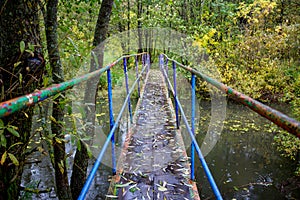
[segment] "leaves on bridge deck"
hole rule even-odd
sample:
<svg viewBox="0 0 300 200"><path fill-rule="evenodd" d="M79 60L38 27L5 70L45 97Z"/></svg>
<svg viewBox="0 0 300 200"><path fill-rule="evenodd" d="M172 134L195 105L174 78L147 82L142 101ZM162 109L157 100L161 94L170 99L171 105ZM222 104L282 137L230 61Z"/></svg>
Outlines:
<svg viewBox="0 0 300 200"><path fill-rule="evenodd" d="M192 186L189 181L189 168L188 159L182 145L179 141L179 137L175 127L175 119L171 112L171 109L166 94L166 89L163 81L163 77L160 71L151 70L148 81L145 87L145 91L139 108L137 112L136 124L133 129L134 134L130 138L125 160L122 164L123 171L119 182L114 185L114 195L118 195L118 199L193 199L192 191Z"/></svg>

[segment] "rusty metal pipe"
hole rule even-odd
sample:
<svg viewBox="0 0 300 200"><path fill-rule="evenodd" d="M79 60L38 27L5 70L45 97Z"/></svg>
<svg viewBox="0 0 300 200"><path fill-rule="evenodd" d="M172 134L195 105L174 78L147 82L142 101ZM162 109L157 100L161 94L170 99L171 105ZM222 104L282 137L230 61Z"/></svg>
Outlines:
<svg viewBox="0 0 300 200"><path fill-rule="evenodd" d="M194 74L199 77L203 80L214 86L220 90L221 91L225 93L231 98L238 102L239 102L248 107L262 116L266 118L285 130L294 135L300 138L300 122L268 106L263 104L256 100L255 100L248 96L235 90L216 80L203 74L200 72L190 67L182 65L182 64L177 62L176 60L177 65L186 70ZM173 60L169 58L165 55L169 60Z"/></svg>

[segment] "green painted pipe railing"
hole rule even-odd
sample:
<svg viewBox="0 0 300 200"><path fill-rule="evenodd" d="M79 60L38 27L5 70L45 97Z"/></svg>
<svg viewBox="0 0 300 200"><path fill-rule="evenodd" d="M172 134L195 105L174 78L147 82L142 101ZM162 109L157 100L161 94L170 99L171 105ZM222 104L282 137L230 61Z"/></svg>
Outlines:
<svg viewBox="0 0 300 200"><path fill-rule="evenodd" d="M65 82L58 84L56 84L52 86L36 92L19 97L0 103L0 118L2 118L27 107L33 106L33 105L59 93L67 90L91 78L99 76L106 71L111 68L124 58L126 58L144 54L147 54L145 53L141 53L139 54L135 54L123 56L118 59L107 66L90 73L81 76Z"/></svg>
<svg viewBox="0 0 300 200"><path fill-rule="evenodd" d="M210 84L217 88L221 91L225 93L231 98L238 102L239 102L253 110L274 123L285 130L294 135L300 138L300 122L268 106L263 104L256 100L229 87L206 75L205 75L198 71L190 67L183 65L175 60L171 59L166 55L163 55L169 60L174 61L177 65L186 70L194 74Z"/></svg>

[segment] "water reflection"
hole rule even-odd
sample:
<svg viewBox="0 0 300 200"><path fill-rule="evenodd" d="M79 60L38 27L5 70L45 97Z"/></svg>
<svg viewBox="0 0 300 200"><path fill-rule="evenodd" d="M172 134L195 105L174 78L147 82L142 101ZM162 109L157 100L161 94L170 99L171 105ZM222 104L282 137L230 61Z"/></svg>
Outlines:
<svg viewBox="0 0 300 200"><path fill-rule="evenodd" d="M300 199L300 190L287 191L284 193L280 191L282 185L294 181L288 178L292 177L295 169L295 164L289 160L281 157L272 144L274 135L270 133L276 130L271 123L243 106L229 102L227 109L227 117L222 134L216 145L206 157L207 162L225 200L226 199L292 199L292 197ZM28 198L24 194L24 199L57 199L54 190L54 184L53 169L49 157L44 155L41 159L41 155L38 151L37 154L31 157L42 161L38 163L27 165L26 166L23 176L22 186L34 188L48 188L52 189L52 193L33 194L29 194ZM89 194L89 199L103 199L109 186L109 181L111 174L111 168L104 165L101 165ZM206 134L210 118L211 106L209 101L201 101L198 111L201 111L196 116L199 123L197 139L200 146ZM198 188L201 195L202 199L213 199L213 195L200 164L196 158L196 175ZM97 114L106 113L103 115L98 115L97 120L105 134L109 132L107 104L107 100L99 98L97 109ZM117 145L122 146L122 135L128 128L128 114L124 114L124 120L118 130L116 137ZM115 113L118 113L119 108L125 97L125 94L113 93L118 97L114 103L116 106ZM182 101L188 114L190 98L187 98L186 102ZM135 107L136 100L132 99L133 107ZM75 146L70 145L67 149L71 149ZM186 139L186 143L190 143L190 139ZM190 138L186 134L183 138Z"/></svg>
<svg viewBox="0 0 300 200"><path fill-rule="evenodd" d="M293 172L295 169L295 164L289 160L281 157L273 144L273 134L268 132L272 124L243 106L232 103L228 104L227 117L221 137L214 149L206 156L206 160L221 192L225 199L286 199L287 195L280 192L279 188L283 181L293 176ZM199 190L203 199L209 199L213 197L211 190L199 162L197 162L197 179ZM201 102L201 118L198 136L197 138L200 145L207 126L205 123L209 117L210 107L209 102ZM300 197L300 191L295 190L292 195L295 197Z"/></svg>

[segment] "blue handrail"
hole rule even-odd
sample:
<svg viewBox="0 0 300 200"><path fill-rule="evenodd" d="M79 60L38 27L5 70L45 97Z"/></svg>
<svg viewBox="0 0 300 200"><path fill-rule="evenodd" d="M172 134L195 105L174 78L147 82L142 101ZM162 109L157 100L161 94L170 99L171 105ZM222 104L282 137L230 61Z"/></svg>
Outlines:
<svg viewBox="0 0 300 200"><path fill-rule="evenodd" d="M192 92L191 101L191 130L193 134L194 136L195 134L195 105L196 101L195 86L196 81L195 74L192 74L191 81L191 88ZM195 179L194 166L195 165L194 161L195 157L194 152L195 146L194 142L192 142L191 147L191 180L193 180Z"/></svg>
<svg viewBox="0 0 300 200"><path fill-rule="evenodd" d="M109 144L112 138L120 120L128 102L129 102L130 97L136 86L138 81L142 76L145 70L149 68L148 63L146 63L144 67L138 77L133 84L128 93L122 107L114 124L97 158L97 159L94 164L84 185L80 194L78 198L78 200L83 200L85 197L90 187L92 182L101 163L102 159Z"/></svg>
<svg viewBox="0 0 300 200"><path fill-rule="evenodd" d="M0 103L0 118L7 116L22 109L33 105L49 97L69 89L78 84L91 78L99 76L106 71L107 73L110 123L110 131L102 149L101 150L84 186L78 199L84 199L90 187L96 173L101 163L101 161L110 142L112 143L112 156L113 174L116 174L116 165L115 148L114 133L118 125L122 115L125 110L127 103L130 116L130 120L132 123L132 113L130 101L130 97L137 84L138 86L138 92L140 96L140 79L145 71L148 73L150 66L150 55L145 53L140 54L134 54L120 57L118 60L103 68L76 78L30 94L26 95L4 102ZM300 123L277 111L256 101L245 95L207 76L192 68L183 65L174 60L170 59L165 55L161 53L160 58L160 66L167 81L169 91L173 96L175 101L176 123L178 129L179 127L179 110L192 141L191 148L191 179L195 180L194 169L194 151L196 151L212 189L217 199L222 199L220 192L209 169L195 137L195 76L198 76L219 89L252 109L293 134L300 137ZM125 100L116 120L114 122L112 99L112 83L110 69L123 59L123 68L125 76L126 90L127 95ZM191 108L192 112L191 121L191 126L189 124L181 104L177 95L176 68L176 64L192 74L191 82L192 88ZM135 56L136 79L129 91L129 88L127 70L127 58ZM168 77L168 61L172 61L173 75L173 87ZM141 54L143 68L139 74L138 72L138 57ZM166 62L164 62L164 57L166 58Z"/></svg>
<svg viewBox="0 0 300 200"><path fill-rule="evenodd" d="M170 81L164 68L161 69L163 69L163 73L166 79L171 92L172 93L176 103L177 103L179 109L184 122L191 139L193 143L205 173L212 189L216 198L216 199L221 200L223 199L219 190L210 171L202 153L196 139L192 130L185 115L184 111L180 102L177 95L176 97L175 95L176 88L175 90L175 84L174 89ZM174 63L173 65L173 70L174 68ZM176 71L173 72L176 73Z"/></svg>
<svg viewBox="0 0 300 200"><path fill-rule="evenodd" d="M111 73L111 69L107 70L107 74L108 90L108 95L109 109L110 127L110 131L112 130L115 123L114 121L113 108L112 90L112 84ZM111 142L112 148L111 146L112 152L112 170L114 176L116 173L116 165L115 148L115 137L114 132L111 138Z"/></svg>
<svg viewBox="0 0 300 200"><path fill-rule="evenodd" d="M174 89L174 93L173 94L175 99L177 96L177 81L176 77L177 79L176 74L176 63L174 62L172 62L173 74L173 79ZM179 116L178 107L178 103L179 102L175 101L175 108L176 120L176 124L178 130L180 126Z"/></svg>
<svg viewBox="0 0 300 200"><path fill-rule="evenodd" d="M294 119L287 116L282 113L263 104L255 100L250 97L245 95L206 75L190 67L184 65L180 63L175 60L171 59L165 54L161 54L160 59L166 58L166 63L165 68L161 66L163 73L166 78L168 85L169 89L173 95L175 101L175 105L178 104L179 109L188 131L192 140L191 149L191 179L194 180L194 147L198 154L200 160L210 184L217 199L222 199L222 198L208 167L195 138L194 133L195 92L195 76L199 77L203 80L217 88L221 91L225 93L234 100L239 102L271 121L277 125L300 138L300 122ZM178 98L176 94L176 81L174 80L174 88L173 88L169 79L168 78L168 66L167 64L169 60L172 61L173 71L173 79L177 79L176 78L176 64L185 70L191 73L192 75L191 83L192 87L192 105L191 128L189 125L181 105ZM178 108L175 108L176 113ZM179 119L176 117L177 121Z"/></svg>
<svg viewBox="0 0 300 200"><path fill-rule="evenodd" d="M129 86L128 79L127 64L127 58L123 58L123 65L125 77L125 84L127 95L129 94ZM131 123L133 122L132 111L131 102L129 97L128 102L128 109L130 117L130 121Z"/></svg>

